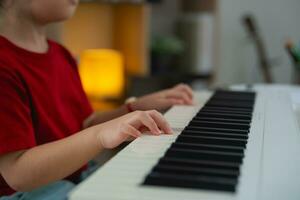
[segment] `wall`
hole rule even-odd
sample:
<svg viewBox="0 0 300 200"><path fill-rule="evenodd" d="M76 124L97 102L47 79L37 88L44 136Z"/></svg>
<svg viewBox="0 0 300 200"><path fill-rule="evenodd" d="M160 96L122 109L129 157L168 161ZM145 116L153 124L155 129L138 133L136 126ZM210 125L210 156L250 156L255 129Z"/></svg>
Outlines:
<svg viewBox="0 0 300 200"><path fill-rule="evenodd" d="M251 12L255 15L261 29L262 36L264 37L269 55L270 58L276 58L277 65L272 70L276 82L287 83L291 81L291 77L292 69L290 60L284 49L284 45L286 38L290 37L296 41L300 41L300 26L299 22L300 16L300 0L219 0L219 5L218 9L220 20L220 54L218 68L217 85L226 85L236 83L248 83L259 82L262 80L259 74L256 54L252 43L247 39L247 35L241 23L241 16L245 13Z"/></svg>
<svg viewBox="0 0 300 200"><path fill-rule="evenodd" d="M174 26L180 13L180 1L178 0L164 0L161 2L156 4L156 3L152 4L151 13L151 24L150 22L151 29L151 33L155 35L170 35L174 34L174 30L175 28Z"/></svg>
<svg viewBox="0 0 300 200"><path fill-rule="evenodd" d="M74 16L62 25L62 42L77 58L85 49L110 48L118 50L123 54L127 73L131 75L145 75L148 71L148 36L149 6L146 4L130 3L110 4L95 2L88 2L84 3L80 3Z"/></svg>
<svg viewBox="0 0 300 200"><path fill-rule="evenodd" d="M91 48L113 48L113 16L112 7L107 4L93 3L81 3L78 7L74 16L64 24L62 38L64 43L72 52L74 54L78 56L84 49Z"/></svg>

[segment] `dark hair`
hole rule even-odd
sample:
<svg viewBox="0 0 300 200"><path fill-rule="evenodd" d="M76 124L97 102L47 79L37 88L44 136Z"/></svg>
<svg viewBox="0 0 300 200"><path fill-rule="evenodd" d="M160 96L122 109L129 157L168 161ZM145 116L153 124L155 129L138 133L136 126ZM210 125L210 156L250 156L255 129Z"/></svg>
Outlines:
<svg viewBox="0 0 300 200"><path fill-rule="evenodd" d="M5 1L7 0L0 0L0 11L2 11L3 10L5 6Z"/></svg>

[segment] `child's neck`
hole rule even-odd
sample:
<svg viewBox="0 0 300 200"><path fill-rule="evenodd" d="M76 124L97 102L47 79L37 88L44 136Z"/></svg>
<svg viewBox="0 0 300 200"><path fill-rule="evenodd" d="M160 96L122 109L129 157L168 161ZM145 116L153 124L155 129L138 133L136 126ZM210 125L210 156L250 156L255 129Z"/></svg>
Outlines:
<svg viewBox="0 0 300 200"><path fill-rule="evenodd" d="M27 50L38 53L46 53L48 50L48 45L45 32L45 26L42 26L38 25L27 19L21 19L20 16L15 16L15 18L12 14L11 16L5 16L3 20L2 21L2 26L0 30L0 34L12 42L16 45Z"/></svg>

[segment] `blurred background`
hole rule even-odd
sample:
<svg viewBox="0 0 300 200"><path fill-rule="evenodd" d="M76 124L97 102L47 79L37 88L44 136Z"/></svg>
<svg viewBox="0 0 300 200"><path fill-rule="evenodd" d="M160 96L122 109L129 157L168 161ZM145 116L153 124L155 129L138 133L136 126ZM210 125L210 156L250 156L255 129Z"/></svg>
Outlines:
<svg viewBox="0 0 300 200"><path fill-rule="evenodd" d="M125 99L131 96L139 96L152 91L169 87L182 81L189 84L196 89L211 89L219 87L227 87L233 84L275 83L294 84L300 83L299 79L300 63L299 45L300 37L300 0L147 0L82 0L73 18L62 24L55 24L49 27L49 37L65 45L72 53L78 62L80 74L86 91L95 109L100 110L106 110L111 109L123 103Z"/></svg>

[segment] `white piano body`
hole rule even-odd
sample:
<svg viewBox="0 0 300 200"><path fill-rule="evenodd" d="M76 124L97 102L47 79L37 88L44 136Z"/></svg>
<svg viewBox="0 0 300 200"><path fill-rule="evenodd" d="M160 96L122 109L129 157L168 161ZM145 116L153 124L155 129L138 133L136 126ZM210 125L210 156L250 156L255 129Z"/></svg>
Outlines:
<svg viewBox="0 0 300 200"><path fill-rule="evenodd" d="M285 87L270 87L258 86L256 89L257 92L250 132L236 192L232 193L208 190L176 188L170 187L147 186L141 185L147 175L169 147L175 140L182 130L210 97L212 93L208 91L196 92L195 96L196 106L175 106L164 115L176 133L172 135L155 136L145 135L137 139L131 143L85 181L75 188L70 195L70 200L164 200L168 199L177 200L253 200L257 199L262 200L300 200L300 135L298 123L292 108L290 90Z"/></svg>

